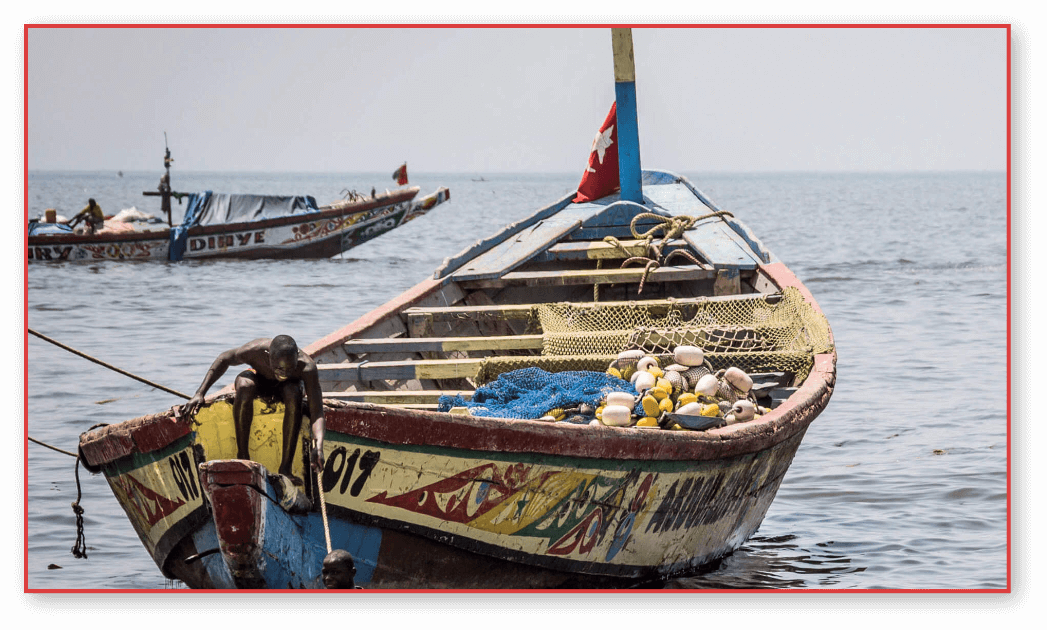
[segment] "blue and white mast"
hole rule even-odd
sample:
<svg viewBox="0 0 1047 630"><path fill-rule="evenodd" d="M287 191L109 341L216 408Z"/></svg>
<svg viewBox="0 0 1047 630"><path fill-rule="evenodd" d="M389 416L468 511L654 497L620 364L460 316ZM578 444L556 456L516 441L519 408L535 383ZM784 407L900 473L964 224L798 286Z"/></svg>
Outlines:
<svg viewBox="0 0 1047 630"><path fill-rule="evenodd" d="M627 28L611 28L615 80L618 149L620 189L620 199L642 204L643 202L636 101L635 74L631 29Z"/></svg>

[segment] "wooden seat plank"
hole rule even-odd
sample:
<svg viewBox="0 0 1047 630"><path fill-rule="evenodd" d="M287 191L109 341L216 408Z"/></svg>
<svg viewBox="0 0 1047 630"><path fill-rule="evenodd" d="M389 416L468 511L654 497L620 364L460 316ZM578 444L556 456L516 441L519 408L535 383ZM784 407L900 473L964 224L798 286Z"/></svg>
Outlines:
<svg viewBox="0 0 1047 630"><path fill-rule="evenodd" d="M433 322L443 322L467 319L527 319L536 304L511 304L507 305L424 307L413 307L402 311L407 317L431 317ZM756 293L725 296L684 298L672 300L658 299L650 300L593 302L575 302L574 306L580 309L596 307L633 306L649 308L654 313L664 313L666 309L672 305L684 305L711 301L715 302L754 299L758 298L772 300L780 298L780 293Z"/></svg>
<svg viewBox="0 0 1047 630"><path fill-rule="evenodd" d="M523 285L539 287L546 286L561 286L602 284L638 283L644 275L644 267L630 267L623 269L559 270L553 271L510 272L499 278L473 280L461 284L467 289L490 288L498 288L506 286ZM681 281L694 281L716 279L716 271L690 265L663 267L657 268L647 275L646 283L657 283Z"/></svg>
<svg viewBox="0 0 1047 630"><path fill-rule="evenodd" d="M556 244L534 257L534 262L566 261L579 260L620 260L634 256L642 256L646 254L646 248L643 241L628 239L620 241L625 250L602 240L592 241L564 241ZM668 243L661 252L665 255L677 249L690 247L683 239L676 239Z"/></svg>
<svg viewBox="0 0 1047 630"><path fill-rule="evenodd" d="M371 362L367 361L350 363L324 364L316 365L322 381L345 381L438 379L474 378L484 358L467 358L450 360L429 359L424 360L382 361Z"/></svg>
<svg viewBox="0 0 1047 630"><path fill-rule="evenodd" d="M343 344L343 349L351 354L398 352L444 352L459 351L539 349L542 347L542 335L518 335L516 336L457 337L363 339L350 339Z"/></svg>
<svg viewBox="0 0 1047 630"><path fill-rule="evenodd" d="M440 397L445 395L452 396L458 395L468 400L473 396L473 390L429 390L411 391L405 390L403 391L358 391L336 392L324 392L322 397L335 399L378 404L437 404Z"/></svg>

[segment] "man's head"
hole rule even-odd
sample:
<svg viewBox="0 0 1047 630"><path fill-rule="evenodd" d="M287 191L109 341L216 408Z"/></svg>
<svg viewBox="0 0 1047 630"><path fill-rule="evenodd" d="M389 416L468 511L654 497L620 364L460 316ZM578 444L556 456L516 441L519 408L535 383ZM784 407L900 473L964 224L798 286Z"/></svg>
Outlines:
<svg viewBox="0 0 1047 630"><path fill-rule="evenodd" d="M280 335L272 339L269 348L269 353L270 365L278 381L282 381L290 379L294 374L297 363L298 353L297 345L292 337L285 335Z"/></svg>
<svg viewBox="0 0 1047 630"><path fill-rule="evenodd" d="M96 201L92 198L89 198L88 203L89 207L93 207L92 208L96 205Z"/></svg>
<svg viewBox="0 0 1047 630"><path fill-rule="evenodd" d="M355 589L354 579L356 572L355 564L351 555L346 551L339 549L335 549L324 558L321 574L324 586L328 589Z"/></svg>

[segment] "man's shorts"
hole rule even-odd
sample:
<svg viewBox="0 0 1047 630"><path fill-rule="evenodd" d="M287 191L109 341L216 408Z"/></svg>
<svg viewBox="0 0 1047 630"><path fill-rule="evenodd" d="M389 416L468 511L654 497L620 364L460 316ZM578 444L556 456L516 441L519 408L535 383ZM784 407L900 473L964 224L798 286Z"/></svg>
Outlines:
<svg viewBox="0 0 1047 630"><path fill-rule="evenodd" d="M303 386L301 379L293 379L283 382L273 379L269 379L259 374L252 369L247 369L239 374L238 377L243 377L252 379L256 385L256 396L268 402L283 402L283 386L289 382L296 383L301 390Z"/></svg>

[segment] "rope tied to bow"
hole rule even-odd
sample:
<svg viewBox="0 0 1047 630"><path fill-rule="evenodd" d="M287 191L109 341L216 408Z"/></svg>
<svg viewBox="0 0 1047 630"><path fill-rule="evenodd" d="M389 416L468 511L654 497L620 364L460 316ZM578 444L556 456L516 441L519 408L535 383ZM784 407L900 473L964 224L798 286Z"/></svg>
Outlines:
<svg viewBox="0 0 1047 630"><path fill-rule="evenodd" d="M620 268L624 269L631 264L644 264L644 269L640 279L637 294L641 294L650 273L662 266L666 266L673 257L682 257L697 265L699 261L692 253L684 249L676 249L663 256L662 252L666 245L678 238L698 222L709 218L734 215L727 211L716 211L696 217L685 215L669 216L653 213L638 213L630 223L630 232L635 239L642 242L644 255L635 255L614 236L606 236L603 240L621 251L626 257ZM644 232L640 232L637 225L640 221L654 219L660 222ZM661 233L661 237L655 242L657 233Z"/></svg>
<svg viewBox="0 0 1047 630"><path fill-rule="evenodd" d="M87 559L87 553L84 530L83 518L84 510L80 504L81 496L81 486L79 476L80 457L77 457L74 470L77 489L77 498L71 505L76 518L76 523L77 535L76 540L71 550L73 557L80 559Z"/></svg>

